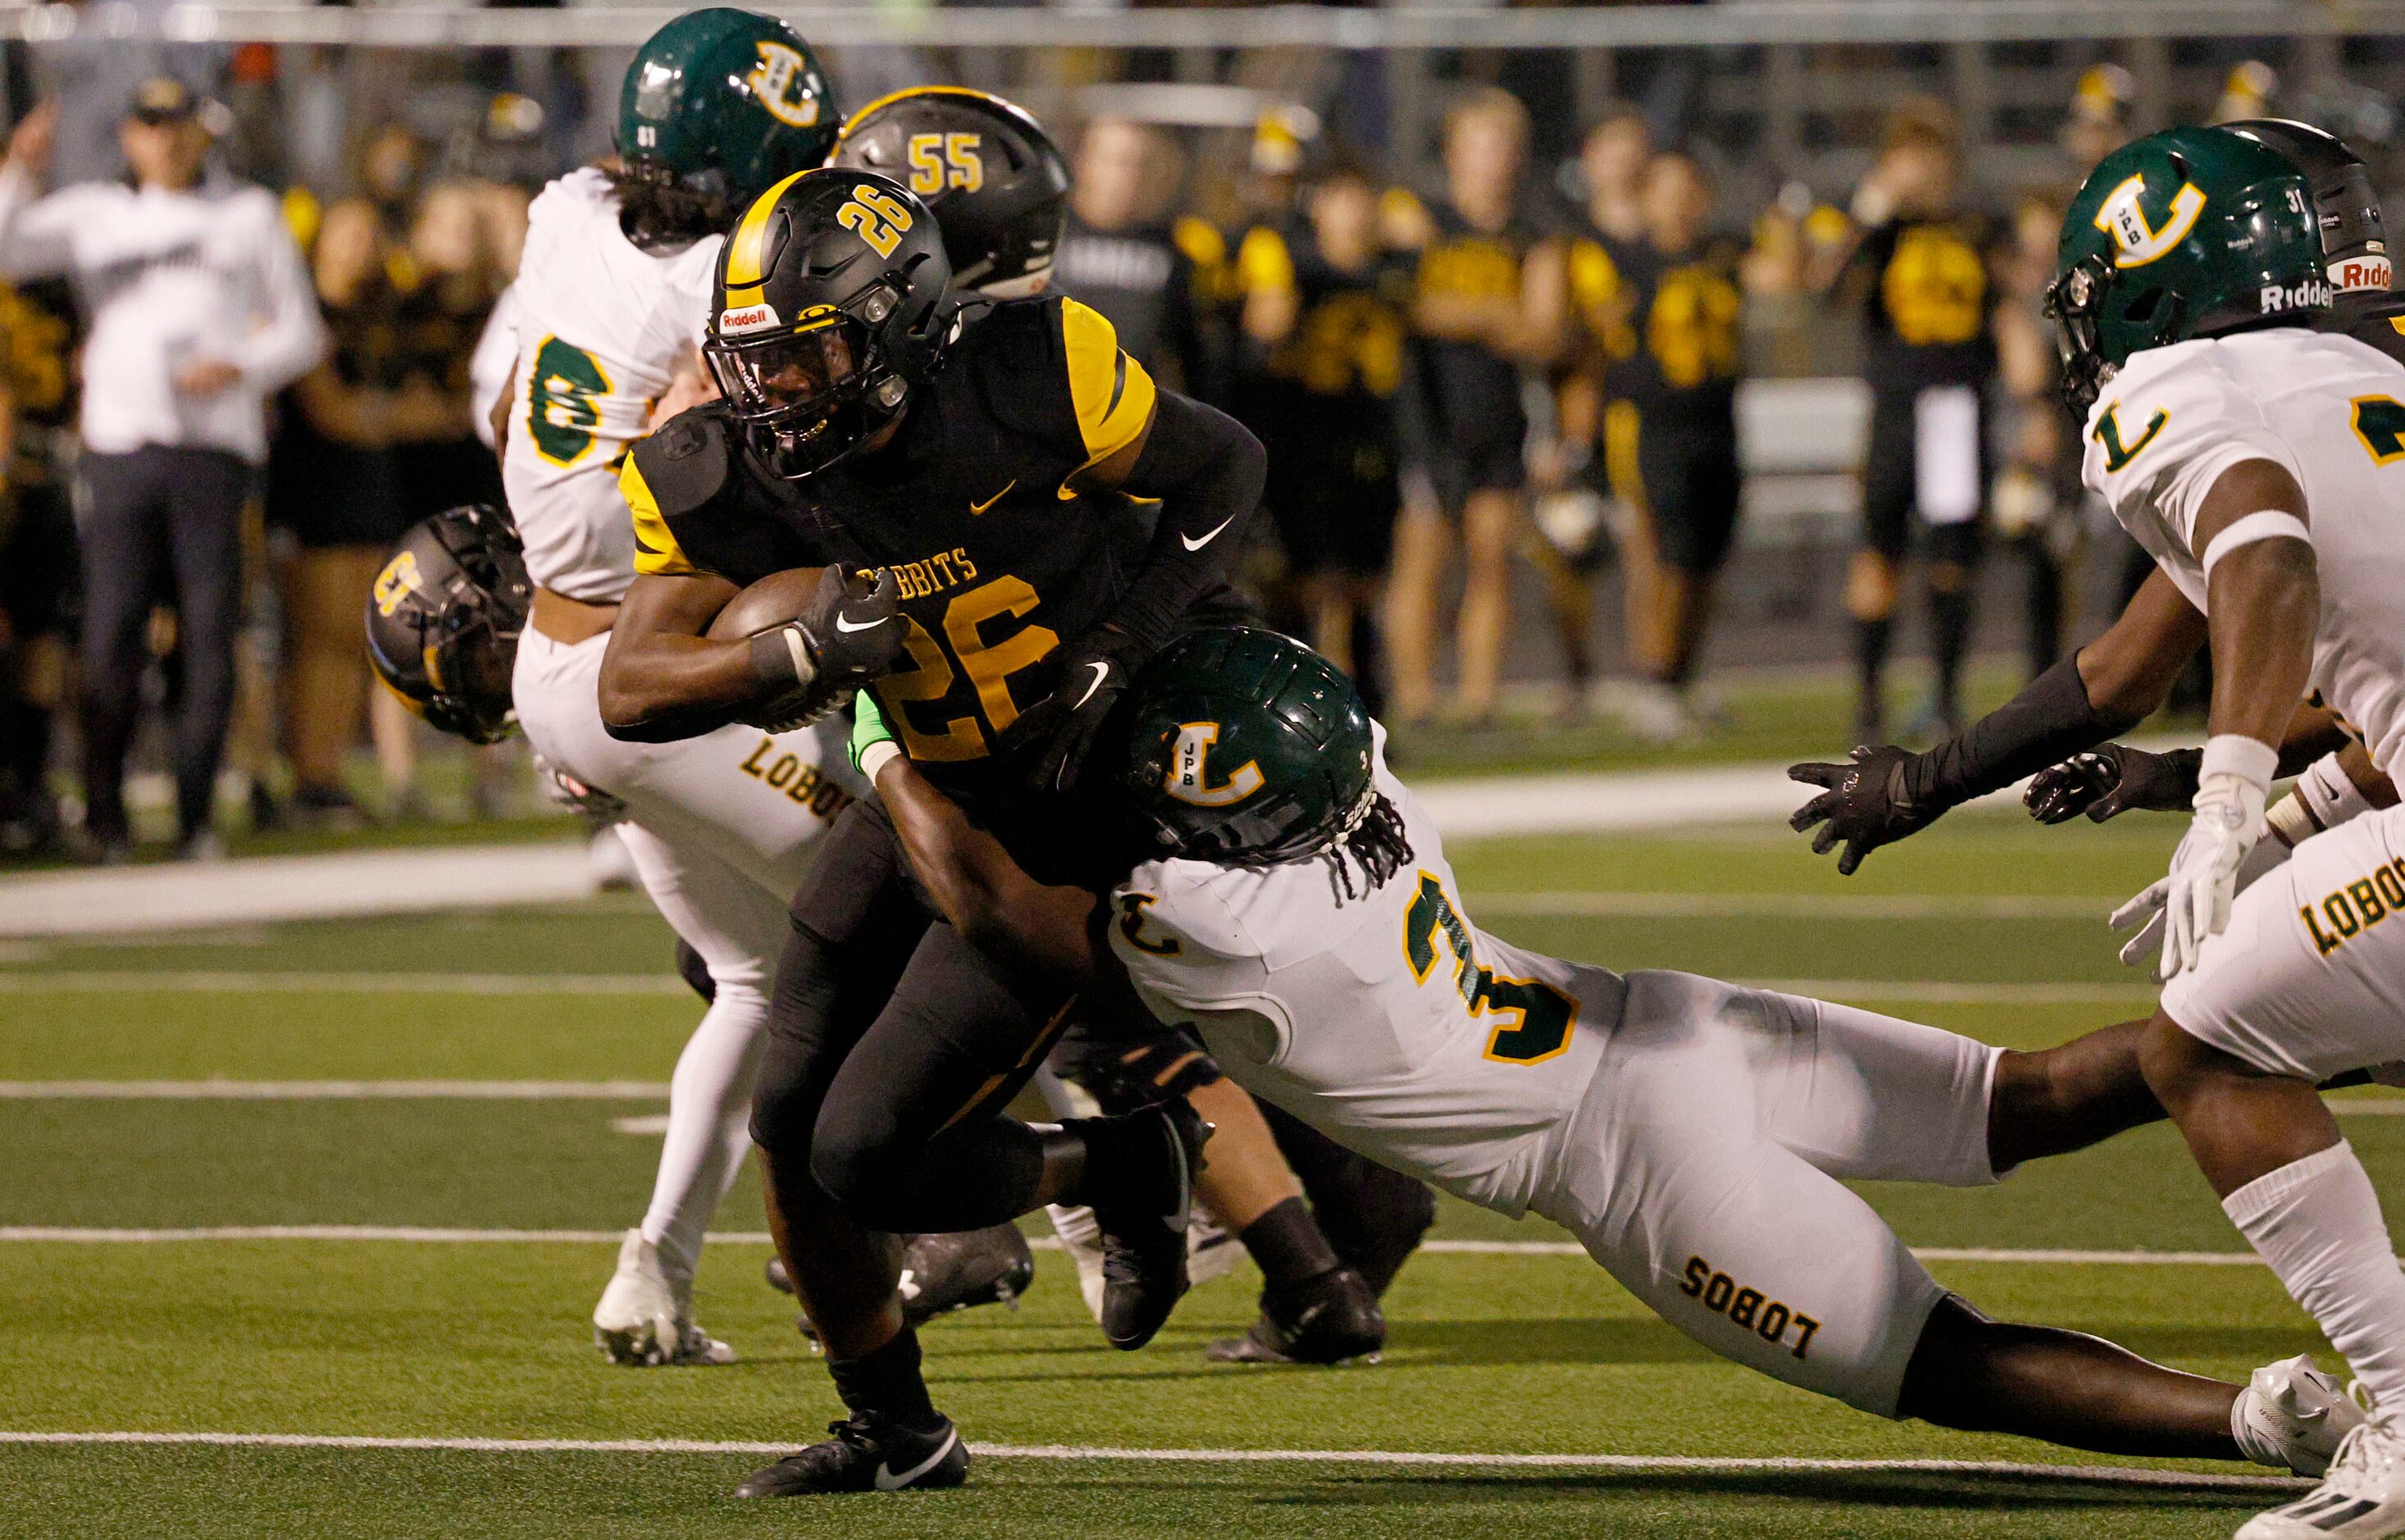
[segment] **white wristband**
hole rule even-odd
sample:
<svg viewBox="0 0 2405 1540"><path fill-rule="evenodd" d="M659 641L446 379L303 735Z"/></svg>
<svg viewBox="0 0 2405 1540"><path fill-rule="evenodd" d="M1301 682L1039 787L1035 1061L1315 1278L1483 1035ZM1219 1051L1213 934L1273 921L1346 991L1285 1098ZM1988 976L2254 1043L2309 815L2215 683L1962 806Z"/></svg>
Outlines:
<svg viewBox="0 0 2405 1540"><path fill-rule="evenodd" d="M873 787L882 768L895 759L902 757L903 751L893 741L887 739L871 743L861 753L861 770Z"/></svg>
<svg viewBox="0 0 2405 1540"><path fill-rule="evenodd" d="M2370 803L2342 767L2339 754L2333 753L2315 761L2299 779L2294 789L2295 799L2302 803L2314 821L2316 831L2332 827L2372 811Z"/></svg>
<svg viewBox="0 0 2405 1540"><path fill-rule="evenodd" d="M2278 750L2266 742L2240 734L2224 733L2211 736L2203 749L2200 768L2200 782L2209 781L2217 775L2232 776L2245 782L2266 797L2278 767Z"/></svg>
<svg viewBox="0 0 2405 1540"><path fill-rule="evenodd" d="M2304 522L2289 512L2275 510L2260 510L2237 518L2214 536L2200 557L2202 572L2208 583L2214 567L2218 560L2240 547L2266 540L2285 538L2306 542L2310 546L2311 533Z"/></svg>

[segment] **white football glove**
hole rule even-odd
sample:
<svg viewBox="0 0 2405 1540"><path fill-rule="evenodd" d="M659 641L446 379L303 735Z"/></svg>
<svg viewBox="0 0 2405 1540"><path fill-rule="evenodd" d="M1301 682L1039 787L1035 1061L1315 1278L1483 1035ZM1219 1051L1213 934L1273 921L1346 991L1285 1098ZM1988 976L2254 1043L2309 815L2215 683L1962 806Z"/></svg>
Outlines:
<svg viewBox="0 0 2405 1540"><path fill-rule="evenodd" d="M2139 927L2122 946L2118 956L2124 966L2137 967L2164 949L2165 904L2172 879L2159 879L2115 911L2110 917L2111 926L2117 931ZM2232 897L2289 859L2293 849L2278 839L2260 839L2246 854L2236 869Z"/></svg>
<svg viewBox="0 0 2405 1540"><path fill-rule="evenodd" d="M2116 911L2111 920L2115 929L2142 925L2139 936L2122 949L2122 961L2132 964L2142 955L2148 932L2159 922L2162 947L2154 977L2166 982L2198 961L2204 940L2226 928L2245 859L2261 845L2271 770L2276 767L2276 752L2255 741L2217 735L2208 745L2189 830L2173 854L2167 876ZM2249 882L2285 857L2285 845L2274 840L2277 855L2248 876Z"/></svg>

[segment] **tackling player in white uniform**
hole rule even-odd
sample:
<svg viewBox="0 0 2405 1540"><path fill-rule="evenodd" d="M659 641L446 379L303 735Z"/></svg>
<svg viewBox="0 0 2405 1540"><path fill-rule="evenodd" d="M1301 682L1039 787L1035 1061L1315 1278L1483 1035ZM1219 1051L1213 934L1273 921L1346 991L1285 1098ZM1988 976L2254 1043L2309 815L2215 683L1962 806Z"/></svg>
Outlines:
<svg viewBox="0 0 2405 1540"><path fill-rule="evenodd" d="M733 1355L692 1322L691 1284L709 1220L749 1148L748 1116L777 958L811 842L857 791L832 726L777 732L738 726L678 742L626 743L603 730L596 685L617 603L634 577L635 532L616 479L623 458L681 374L696 374L722 231L769 184L823 161L840 120L823 74L805 42L781 21L752 12L716 7L686 13L652 36L627 69L619 104L620 170L583 168L555 181L533 202L523 265L502 310L515 335L502 458L504 481L538 594L517 654L513 696L530 744L558 771L625 804L620 833L647 893L708 968L714 997L676 1067L661 1165L649 1211L623 1246L616 1273L594 1314L596 1341L621 1363L726 1363Z"/></svg>
<svg viewBox="0 0 2405 1540"><path fill-rule="evenodd" d="M1844 1179L1983 1184L2022 1160L2077 1147L2130 1123L2134 1109L2089 1095L2114 1082L2074 1051L2022 1055L1865 1011L1665 972L1617 973L1523 952L1475 930L1464 913L1435 828L1384 763L1351 684L1301 644L1263 630L1196 631L1158 657L1134 687L1124 775L1134 869L1107 897L1109 951L1159 1019L1192 1023L1231 1076L1351 1147L1506 1215L1536 1211L1565 1224L1625 1287L1706 1347L1763 1372L1870 1411L2126 1453L2229 1458L2317 1473L2357 1416L2332 1381L2300 1359L2265 1367L2245 1389L2173 1372L2085 1335L1990 1321L1936 1283ZM866 724L854 741L928 889L979 943L1079 976L1090 1005L1106 1003L1118 970L1099 965L1087 940L1095 896L1031 883Z"/></svg>
<svg viewBox="0 0 2405 1540"><path fill-rule="evenodd" d="M2216 670L2208 744L2185 765L2115 746L2040 776L2031 804L2042 819L2192 802L2193 821L2165 876L2114 916L2144 927L2123 954L2133 961L2160 936L2161 1008L2140 1030L2144 1075L2240 1229L2344 1355L2375 1409L2313 1496L2250 1520L2243 1540L2353 1539L2405 1533L2405 1289L2375 1191L2315 1088L2405 1056L2405 927L2384 925L2405 892L2405 823L2391 779L2405 713L2405 375L2334 316L2330 232L2351 221L2264 134L2177 129L2129 145L2101 163L2067 213L2049 308L2061 329L2065 393L2086 424L2084 476L2159 569L2105 639L2057 669L2053 703L2037 687L1933 756L1858 749L1854 766L1797 767L1800 775L1834 788L1797 816L1831 819L1816 848L1849 839L1848 870L1864 850L1924 825L1953 799L1951 782L1988 790L1991 769L2148 710L2199 643L2210 640ZM2274 773L2301 770L2295 796L2267 810Z"/></svg>

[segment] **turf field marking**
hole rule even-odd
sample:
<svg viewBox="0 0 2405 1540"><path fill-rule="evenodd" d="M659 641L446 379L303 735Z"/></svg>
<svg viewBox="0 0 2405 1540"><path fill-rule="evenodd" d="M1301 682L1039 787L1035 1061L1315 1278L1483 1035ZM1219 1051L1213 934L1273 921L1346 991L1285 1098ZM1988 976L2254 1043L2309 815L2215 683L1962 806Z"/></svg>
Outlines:
<svg viewBox="0 0 2405 1540"><path fill-rule="evenodd" d="M1829 979L1758 979L1731 981L1744 987L1823 999L1865 999L1914 1004L2035 1006L2095 1004L2145 1004L2156 1000L2159 991L2152 983L2073 982L1974 983L1928 980Z"/></svg>
<svg viewBox="0 0 2405 1540"><path fill-rule="evenodd" d="M612 1118L610 1122L612 1131L623 1135L645 1137L663 1136L669 1130L670 1119L665 1114Z"/></svg>
<svg viewBox="0 0 2405 1540"><path fill-rule="evenodd" d="M0 1100L246 1100L452 1099L532 1100L654 1100L668 1098L670 1087L664 1081L506 1080L148 1081L61 1080L0 1081Z"/></svg>
<svg viewBox="0 0 2405 1540"><path fill-rule="evenodd" d="M119 969L0 972L0 993L339 993L385 995L554 996L686 996L692 991L674 974L365 972L333 972Z"/></svg>
<svg viewBox="0 0 2405 1540"><path fill-rule="evenodd" d="M1201 1463L1286 1463L1439 1467L1764 1472L1854 1472L2016 1476L2145 1487L2287 1491L2309 1484L2297 1477L2004 1462L1929 1460L1433 1452L1362 1449L1143 1448L1095 1446L972 1444L969 1449L978 1457L1006 1460ZM791 1452L794 1444L743 1441L522 1439L270 1434L0 1431L0 1445L129 1445L493 1453L719 1454L780 1455Z"/></svg>
<svg viewBox="0 0 2405 1540"><path fill-rule="evenodd" d="M1481 914L1542 918L1762 918L1793 920L2029 920L2093 919L2100 924L2117 899L2088 896L1811 895L1746 892L1681 893L1629 891L1552 891L1497 893L1473 890L1467 896L1470 907Z"/></svg>
<svg viewBox="0 0 2405 1540"><path fill-rule="evenodd" d="M624 1238L623 1229L536 1229L306 1224L155 1228L47 1226L0 1226L0 1243L147 1244L275 1240L445 1244L563 1244L618 1245ZM1915 1248L1914 1254L1922 1261L2054 1265L2263 1265L2255 1252L1950 1248ZM1418 1250L1432 1254L1582 1257L1587 1253L1577 1242L1437 1239L1424 1242ZM773 1239L767 1232L713 1232L708 1239L721 1245L769 1245ZM1031 1250L1054 1252L1063 1249L1056 1236L1029 1236Z"/></svg>

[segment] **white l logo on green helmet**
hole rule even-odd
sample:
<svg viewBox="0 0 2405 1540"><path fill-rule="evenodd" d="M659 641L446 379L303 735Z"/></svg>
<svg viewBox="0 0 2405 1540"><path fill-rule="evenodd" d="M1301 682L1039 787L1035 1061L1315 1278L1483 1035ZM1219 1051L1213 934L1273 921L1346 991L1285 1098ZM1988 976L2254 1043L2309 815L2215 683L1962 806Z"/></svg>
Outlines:
<svg viewBox="0 0 2405 1540"><path fill-rule="evenodd" d="M1257 761L1245 761L1218 786L1208 785L1207 751L1219 738L1220 725L1215 722L1181 724L1164 783L1164 791L1177 799L1201 807L1227 807L1244 800L1261 789L1265 778Z"/></svg>
<svg viewBox="0 0 2405 1540"><path fill-rule="evenodd" d="M809 88L808 63L799 52L781 43L762 40L756 44L759 64L745 78L762 106L781 121L796 128L809 128L817 124L822 107L818 94Z"/></svg>
<svg viewBox="0 0 2405 1540"><path fill-rule="evenodd" d="M2206 195L2191 182L2184 183L2172 199L2169 218L2160 231L2153 227L2140 204L2146 188L2143 175L2133 174L2116 186L2106 196L2094 218L2095 227L2112 235L2118 248L2115 259L2117 267L2127 268L2148 264L2170 253L2186 236L2206 206Z"/></svg>

